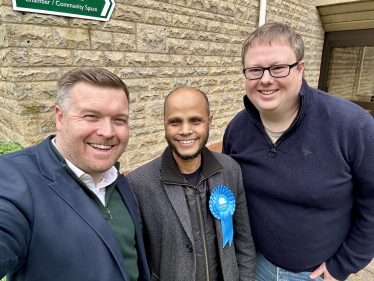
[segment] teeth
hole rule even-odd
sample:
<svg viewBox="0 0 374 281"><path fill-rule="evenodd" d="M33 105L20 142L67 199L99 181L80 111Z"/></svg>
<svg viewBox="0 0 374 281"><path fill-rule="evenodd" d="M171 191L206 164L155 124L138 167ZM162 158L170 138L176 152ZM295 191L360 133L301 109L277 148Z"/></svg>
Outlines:
<svg viewBox="0 0 374 281"><path fill-rule="evenodd" d="M184 144L186 144L194 142L194 140L189 140L185 141L178 141Z"/></svg>
<svg viewBox="0 0 374 281"><path fill-rule="evenodd" d="M90 146L101 149L105 149L106 150L111 148L111 146L102 145L96 144L90 144Z"/></svg>
<svg viewBox="0 0 374 281"><path fill-rule="evenodd" d="M276 91L261 91L262 94L269 95L275 92Z"/></svg>

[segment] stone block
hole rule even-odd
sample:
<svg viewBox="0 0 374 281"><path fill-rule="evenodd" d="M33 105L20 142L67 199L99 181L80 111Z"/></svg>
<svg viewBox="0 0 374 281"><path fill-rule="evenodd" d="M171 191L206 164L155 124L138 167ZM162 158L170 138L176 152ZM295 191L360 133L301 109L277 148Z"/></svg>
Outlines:
<svg viewBox="0 0 374 281"><path fill-rule="evenodd" d="M225 33L231 35L236 35L238 32L238 26L233 24L226 23L222 23L222 33Z"/></svg>
<svg viewBox="0 0 374 281"><path fill-rule="evenodd" d="M124 20L132 22L144 22L144 9L127 5L118 4L115 8L114 12L112 16L113 19L117 19Z"/></svg>
<svg viewBox="0 0 374 281"><path fill-rule="evenodd" d="M149 57L149 66L166 66L170 65L170 59L169 55L157 54L150 54Z"/></svg>
<svg viewBox="0 0 374 281"><path fill-rule="evenodd" d="M91 48L94 50L109 50L109 51L114 49L113 41L113 37L111 32L100 31L96 31L94 30L90 32L91 34L90 39L91 37Z"/></svg>
<svg viewBox="0 0 374 281"><path fill-rule="evenodd" d="M189 66L203 66L204 64L204 57L202 56L188 56L186 61L186 65Z"/></svg>
<svg viewBox="0 0 374 281"><path fill-rule="evenodd" d="M181 9L180 6L177 6L172 4L164 3L160 3L160 10L163 11L173 14L179 14L181 13ZM186 0L182 0L180 2L184 1ZM169 2L171 3L171 1L166 1ZM177 4L180 5L182 4Z"/></svg>
<svg viewBox="0 0 374 281"><path fill-rule="evenodd" d="M204 58L205 62L204 65L207 66L221 66L222 58L220 57L210 56L208 56Z"/></svg>
<svg viewBox="0 0 374 281"><path fill-rule="evenodd" d="M209 32L205 32L197 31L196 34L195 39L201 41L213 41L215 37L215 34Z"/></svg>
<svg viewBox="0 0 374 281"><path fill-rule="evenodd" d="M159 78L157 79L150 79L149 84L149 90L152 91L169 90L171 89L171 82L169 78Z"/></svg>
<svg viewBox="0 0 374 281"><path fill-rule="evenodd" d="M130 93L135 92L144 92L149 90L149 80L147 79L130 79L132 80L127 80L126 83L129 89ZM133 107L132 105L131 107Z"/></svg>
<svg viewBox="0 0 374 281"><path fill-rule="evenodd" d="M141 24L137 25L138 50L142 52L163 53L166 51L166 28L162 26L147 25Z"/></svg>
<svg viewBox="0 0 374 281"><path fill-rule="evenodd" d="M186 64L186 60L184 56L180 55L170 55L170 59L172 67L173 66L185 66Z"/></svg>
<svg viewBox="0 0 374 281"><path fill-rule="evenodd" d="M202 78L200 77L189 77L188 80L188 84L189 86L194 88L199 89L202 87Z"/></svg>
<svg viewBox="0 0 374 281"><path fill-rule="evenodd" d="M85 51L75 50L77 51L73 51L74 61L74 65L83 67L90 66L94 66L98 67L103 66L104 62L104 57L103 52L99 51Z"/></svg>
<svg viewBox="0 0 374 281"><path fill-rule="evenodd" d="M202 81L202 86L205 87L209 87L218 85L219 79L218 77L204 77Z"/></svg>
<svg viewBox="0 0 374 281"><path fill-rule="evenodd" d="M142 149L139 149L135 150L127 152L128 158L128 162L132 164L131 165L148 160L147 158L147 154L146 150Z"/></svg>
<svg viewBox="0 0 374 281"><path fill-rule="evenodd" d="M37 68L13 68L9 69L7 75L6 79L10 81L19 81L23 82L30 81L54 81L58 80L61 76L60 70L58 68L50 67L39 67Z"/></svg>
<svg viewBox="0 0 374 281"><path fill-rule="evenodd" d="M136 39L135 35L126 34L120 33L115 33L113 34L114 42L114 46L115 50L120 51L136 51Z"/></svg>
<svg viewBox="0 0 374 281"><path fill-rule="evenodd" d="M147 66L148 64L148 56L147 54L135 53L126 53L125 56L126 62L126 66Z"/></svg>
<svg viewBox="0 0 374 281"><path fill-rule="evenodd" d="M215 20L215 14L212 13L199 10L198 10L196 14L197 17L206 19L211 20Z"/></svg>
<svg viewBox="0 0 374 281"><path fill-rule="evenodd" d="M190 28L194 30L203 30L203 31L207 30L207 27L208 23L206 19L203 19L195 17L190 17L189 24Z"/></svg>
<svg viewBox="0 0 374 281"><path fill-rule="evenodd" d="M222 29L222 23L217 21L208 21L207 24L207 31L209 32L220 33Z"/></svg>
<svg viewBox="0 0 374 281"><path fill-rule="evenodd" d="M170 13L163 12L156 10L152 10L146 9L145 12L145 22L149 24L166 25L171 25L172 22Z"/></svg>
<svg viewBox="0 0 374 281"><path fill-rule="evenodd" d="M191 8L200 9L204 9L205 0L189 0L189 7Z"/></svg>
<svg viewBox="0 0 374 281"><path fill-rule="evenodd" d="M32 88L33 96L35 100L45 100L47 99L54 100L56 99L57 89L57 84L55 81L51 82L45 82L41 81L39 82L33 82L32 84Z"/></svg>
<svg viewBox="0 0 374 281"><path fill-rule="evenodd" d="M241 45L231 44L227 44L226 47L226 55L229 56L239 56L241 55L241 51L242 47Z"/></svg>
<svg viewBox="0 0 374 281"><path fill-rule="evenodd" d="M42 48L44 49L30 49L29 52L29 57L30 65L33 66L71 66L72 64L72 55L70 50L52 49L48 49Z"/></svg>
<svg viewBox="0 0 374 281"><path fill-rule="evenodd" d="M131 34L135 34L136 32L136 30L135 23L129 22L124 21L120 20L111 19L110 21L106 22L102 22L102 30L107 31L124 33Z"/></svg>
<svg viewBox="0 0 374 281"><path fill-rule="evenodd" d="M220 0L206 0L205 3L205 9L210 12L214 13L218 13L220 8Z"/></svg>
<svg viewBox="0 0 374 281"><path fill-rule="evenodd" d="M46 133L53 134L56 130L56 123L54 111L50 113L41 115L39 115L39 124L41 133ZM31 135L33 135L32 133Z"/></svg>
<svg viewBox="0 0 374 281"><path fill-rule="evenodd" d="M161 125L163 124L163 118L162 120L164 113L164 102L162 101L157 101L147 105L146 110L146 126L150 126Z"/></svg>
<svg viewBox="0 0 374 281"><path fill-rule="evenodd" d="M23 17L23 22L29 24L38 24L50 26L59 26L63 27L63 26L67 27L69 22L68 18L59 16L52 15L48 15L36 13L26 13Z"/></svg>
<svg viewBox="0 0 374 281"><path fill-rule="evenodd" d="M87 30L82 29L60 28L56 28L53 28L53 31L55 44L57 48L68 49L88 49L90 48L89 37L89 31Z"/></svg>
<svg viewBox="0 0 374 281"><path fill-rule="evenodd" d="M139 148L146 148L152 145L156 145L158 142L158 137L157 133L155 134L151 134L146 136L142 136L138 137Z"/></svg>
<svg viewBox="0 0 374 281"><path fill-rule="evenodd" d="M207 42L200 42L196 41L198 42L190 42L190 54L193 55L208 55L209 43Z"/></svg>
<svg viewBox="0 0 374 281"><path fill-rule="evenodd" d="M230 81L228 76L221 76L219 77L219 81L218 85L226 85L230 84L231 81Z"/></svg>
<svg viewBox="0 0 374 281"><path fill-rule="evenodd" d="M0 6L0 22L19 23L23 22L22 21L22 13L18 11L14 11L11 6Z"/></svg>
<svg viewBox="0 0 374 281"><path fill-rule="evenodd" d="M214 68L210 68L210 75L221 75L226 74L227 70L228 69L220 67L216 67Z"/></svg>
<svg viewBox="0 0 374 281"><path fill-rule="evenodd" d="M230 41L230 36L226 34L214 34L214 38L213 40L214 42L223 43L229 43Z"/></svg>
<svg viewBox="0 0 374 281"><path fill-rule="evenodd" d="M129 123L129 129L132 130L143 128L145 127L145 121L144 119L136 120L131 120L130 118Z"/></svg>
<svg viewBox="0 0 374 281"><path fill-rule="evenodd" d="M125 64L125 60L124 53L122 52L104 52L105 62L105 66L124 66Z"/></svg>
<svg viewBox="0 0 374 281"><path fill-rule="evenodd" d="M224 15L231 16L235 16L235 6L234 4L222 1L220 3L219 12Z"/></svg>
<svg viewBox="0 0 374 281"><path fill-rule="evenodd" d="M209 71L209 69L207 68L201 67L197 67L196 69L195 67L195 71L194 75L199 76L203 76L208 75Z"/></svg>
<svg viewBox="0 0 374 281"><path fill-rule="evenodd" d="M160 100L161 95L159 91L151 91L147 92L143 92L137 93L137 98L138 102L147 102L151 101Z"/></svg>
<svg viewBox="0 0 374 281"><path fill-rule="evenodd" d="M172 54L187 54L189 53L188 42L187 40L173 39L166 39L166 49L167 53Z"/></svg>
<svg viewBox="0 0 374 281"><path fill-rule="evenodd" d="M33 98L32 85L31 83L24 83L21 82L17 83L6 83L6 87L7 97L17 100L21 101L22 100L32 100Z"/></svg>
<svg viewBox="0 0 374 281"><path fill-rule="evenodd" d="M176 89L182 87L184 87L188 85L188 78L186 77L177 77L172 79L172 89Z"/></svg>
<svg viewBox="0 0 374 281"><path fill-rule="evenodd" d="M220 43L209 43L209 55L220 56L221 56L225 55L226 51L226 44Z"/></svg>
<svg viewBox="0 0 374 281"><path fill-rule="evenodd" d="M69 21L70 23L70 27L85 29L93 30L97 30L101 28L100 22L95 20L91 20L75 18L70 18ZM112 21L112 18L109 20Z"/></svg>
<svg viewBox="0 0 374 281"><path fill-rule="evenodd" d="M9 48L7 49L3 49L1 53L2 62L2 66L15 66L13 67L22 66L28 66L28 56L27 49L13 48Z"/></svg>
<svg viewBox="0 0 374 281"><path fill-rule="evenodd" d="M14 24L5 24L6 31L5 29L6 34L3 34L7 37L8 45L11 47L28 47L26 48L32 47L36 48L43 47L43 48L48 47L53 47L53 42L52 31L50 27L35 26L22 24L18 25Z"/></svg>
<svg viewBox="0 0 374 281"><path fill-rule="evenodd" d="M137 68L137 76L140 78L146 78L158 76L159 74L158 68Z"/></svg>
<svg viewBox="0 0 374 281"><path fill-rule="evenodd" d="M168 67L161 67L160 70L160 76L163 77L170 77L175 76L177 71L176 68Z"/></svg>
<svg viewBox="0 0 374 281"><path fill-rule="evenodd" d="M186 77L193 75L195 71L194 72L194 68L179 68L177 71L177 76L181 77L182 76L188 76Z"/></svg>
<svg viewBox="0 0 374 281"><path fill-rule="evenodd" d="M119 67L117 69L117 75L121 78L128 78L126 79L135 78L136 76L136 70L135 68Z"/></svg>
<svg viewBox="0 0 374 281"><path fill-rule="evenodd" d="M173 14L172 19L172 24L173 26L185 28L188 27L190 21L190 17L182 15L177 14Z"/></svg>

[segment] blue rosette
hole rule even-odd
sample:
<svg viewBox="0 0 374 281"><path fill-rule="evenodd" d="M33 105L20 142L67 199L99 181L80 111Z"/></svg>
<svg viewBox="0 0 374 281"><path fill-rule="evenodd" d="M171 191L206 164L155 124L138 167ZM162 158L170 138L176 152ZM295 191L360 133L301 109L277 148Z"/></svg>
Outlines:
<svg viewBox="0 0 374 281"><path fill-rule="evenodd" d="M221 220L222 231L223 239L223 248L229 242L230 247L232 242L234 232L233 227L232 216L235 210L235 198L233 194L229 188L225 186L218 186L214 188L214 189L210 197L209 202L209 208L211 212L215 218Z"/></svg>

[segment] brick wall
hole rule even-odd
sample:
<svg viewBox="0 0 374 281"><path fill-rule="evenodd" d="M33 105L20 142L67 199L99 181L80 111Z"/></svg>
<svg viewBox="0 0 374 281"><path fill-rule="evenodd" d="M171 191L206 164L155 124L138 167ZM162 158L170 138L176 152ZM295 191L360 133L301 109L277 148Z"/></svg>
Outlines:
<svg viewBox="0 0 374 281"><path fill-rule="evenodd" d="M46 136L55 132L54 109L56 82L65 72L74 67L85 66L105 67L122 78L129 87L131 99L130 112L130 140L128 148L121 158L122 170L131 170L160 155L165 146L162 117L164 97L173 89L186 85L199 88L208 94L214 118L210 134L209 144L221 141L226 125L242 108L242 97L244 93L244 78L241 71L240 53L243 40L258 26L259 0L166 0L162 1L142 0L118 0L110 20L105 22L13 11L11 0L0 0L0 46L1 50L0 115L0 138L17 141L24 146L31 146L43 140ZM306 44L306 70L305 77L311 86L317 88L324 33L321 22L313 0L269 0L267 8L267 22L278 21L292 25L303 37Z"/></svg>
<svg viewBox="0 0 374 281"><path fill-rule="evenodd" d="M350 100L369 101L374 94L374 76L373 72L374 68L374 47L370 46L358 46L354 47L341 47L333 48L331 54L330 58L327 85L327 91L331 94Z"/></svg>

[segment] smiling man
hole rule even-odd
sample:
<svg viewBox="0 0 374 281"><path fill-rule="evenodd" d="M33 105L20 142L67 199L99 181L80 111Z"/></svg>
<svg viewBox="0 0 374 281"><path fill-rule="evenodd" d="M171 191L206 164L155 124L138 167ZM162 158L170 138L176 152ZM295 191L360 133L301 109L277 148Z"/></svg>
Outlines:
<svg viewBox="0 0 374 281"><path fill-rule="evenodd" d="M247 208L240 167L237 163L228 156L212 152L205 147L213 117L210 113L208 100L205 94L193 88L185 87L174 91L165 99L164 114L165 137L169 145L160 157L130 173L127 178L133 191L141 220L142 229L145 240L145 248L153 280L194 281L215 281L254 280L255 255L248 217Z"/></svg>
<svg viewBox="0 0 374 281"><path fill-rule="evenodd" d="M248 208L257 255L256 281L324 280L329 281L344 280L351 274L364 268L374 256L374 120L367 112L348 101L309 87L303 78L304 66L304 44L301 36L288 26L278 23L269 23L251 33L242 47L242 59L245 84L244 109L229 123L223 139L223 152L231 156L241 165L248 204Z"/></svg>
<svg viewBox="0 0 374 281"><path fill-rule="evenodd" d="M131 192L123 175L119 174L117 161L127 146L129 135L128 121L129 109L129 91L120 78L105 69L95 68L79 68L67 72L58 83L57 100L55 110L57 135L49 137L39 145L20 151L2 156L0 160L0 248L0 278L7 274L7 281L18 280L83 280L123 280L130 281L150 279L136 207Z"/></svg>

